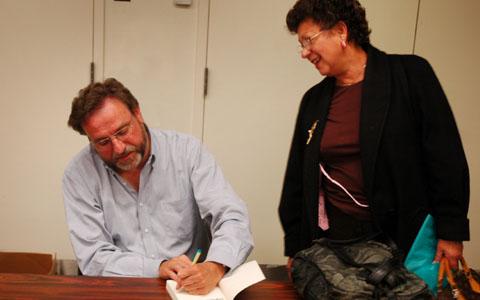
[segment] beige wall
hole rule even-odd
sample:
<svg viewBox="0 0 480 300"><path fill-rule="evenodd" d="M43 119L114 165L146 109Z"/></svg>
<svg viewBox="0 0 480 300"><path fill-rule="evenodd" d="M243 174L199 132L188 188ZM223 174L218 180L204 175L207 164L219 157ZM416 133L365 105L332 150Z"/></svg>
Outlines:
<svg viewBox="0 0 480 300"><path fill-rule="evenodd" d="M24 251L57 252L59 258L71 258L72 252L66 226L60 184L62 172L74 153L86 142L65 126L73 93L81 86L88 84L88 75L92 52L92 1L52 0L32 0L28 1L0 0L0 83L1 87L0 134L1 138L0 173L0 251Z"/></svg>
<svg viewBox="0 0 480 300"><path fill-rule="evenodd" d="M276 212L289 145L297 109L302 93L321 78L307 62L301 60L296 51L297 41L285 30L284 15L295 0L210 0L210 23L207 55L208 0L194 0L199 6L196 23L189 23L196 36L193 64L194 79L188 77L193 108L189 125L182 125L178 130L204 137L205 143L217 158L232 184L250 208L256 248L251 257L262 263L284 263L282 233ZM104 15L93 15L93 8L100 10L105 8L102 0L0 0L0 81L2 85L0 128L2 143L0 178L0 251L30 251L57 252L59 259L73 258L64 215L60 186L63 170L73 155L87 142L65 126L71 101L78 89L88 83L88 66L91 60L102 63L100 69L115 63L104 57L104 50L92 46L93 40L98 47L105 29L98 25ZM480 118L476 117L480 104L474 89L479 78L475 71L480 69L480 40L476 31L480 26L480 20L473 14L480 9L478 0L363 0L372 29L372 42L378 47L391 53L416 53L428 59L436 71L451 103L463 140L471 172L471 206L470 213L472 241L467 243L465 253L472 266L480 266L479 221L475 217L480 211L478 181L480 177L480 143L477 132L480 128ZM139 80L145 72L124 82L134 81L134 92L142 90L141 105L149 108L150 117L157 127L162 127L161 118L156 118L155 90L173 88L150 82L144 88ZM210 92L204 102L201 96L202 70L205 65L211 68ZM166 30L175 37L176 26L169 26Z"/></svg>

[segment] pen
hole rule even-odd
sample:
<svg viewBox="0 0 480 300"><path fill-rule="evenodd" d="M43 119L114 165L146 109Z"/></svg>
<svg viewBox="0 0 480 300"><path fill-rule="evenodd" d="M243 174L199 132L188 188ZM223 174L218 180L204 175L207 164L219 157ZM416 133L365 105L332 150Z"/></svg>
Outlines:
<svg viewBox="0 0 480 300"><path fill-rule="evenodd" d="M202 249L198 249L196 252L192 262L192 265L195 265L197 262L200 256L202 251L200 250Z"/></svg>

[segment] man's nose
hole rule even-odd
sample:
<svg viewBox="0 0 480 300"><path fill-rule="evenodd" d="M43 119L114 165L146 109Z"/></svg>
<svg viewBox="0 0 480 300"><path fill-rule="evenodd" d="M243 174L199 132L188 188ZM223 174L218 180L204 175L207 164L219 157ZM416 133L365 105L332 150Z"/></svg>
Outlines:
<svg viewBox="0 0 480 300"><path fill-rule="evenodd" d="M120 140L119 139L114 137L114 138L111 139L111 141L113 148L114 152L118 154L122 154L125 150L126 145L125 144L125 143Z"/></svg>

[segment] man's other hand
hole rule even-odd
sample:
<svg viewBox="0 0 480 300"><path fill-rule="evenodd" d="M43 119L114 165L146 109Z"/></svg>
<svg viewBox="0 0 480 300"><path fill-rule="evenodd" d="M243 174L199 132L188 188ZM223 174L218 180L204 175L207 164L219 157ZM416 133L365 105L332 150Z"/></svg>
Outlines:
<svg viewBox="0 0 480 300"><path fill-rule="evenodd" d="M224 275L226 270L224 266L218 263L208 261L210 262L199 263L182 269L177 272L177 289L183 287L188 293L198 295L202 294L206 294L215 288Z"/></svg>
<svg viewBox="0 0 480 300"><path fill-rule="evenodd" d="M178 277L177 275L180 270L191 267L192 266L192 262L186 255L182 255L172 259L164 261L160 264L159 271L158 271L160 279L172 279L178 282Z"/></svg>

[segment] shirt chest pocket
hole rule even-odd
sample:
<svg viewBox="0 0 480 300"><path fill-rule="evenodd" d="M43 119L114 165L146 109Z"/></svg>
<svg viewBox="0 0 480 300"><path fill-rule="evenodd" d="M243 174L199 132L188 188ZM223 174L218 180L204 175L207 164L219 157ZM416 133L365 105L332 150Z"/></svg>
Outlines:
<svg viewBox="0 0 480 300"><path fill-rule="evenodd" d="M165 210L164 219L166 226L167 230L166 234L174 237L191 239L192 235L195 231L195 227L199 222L200 217L199 216L198 209L195 202L192 198L185 197L179 201L170 201L164 204ZM163 220L159 220L160 222Z"/></svg>

